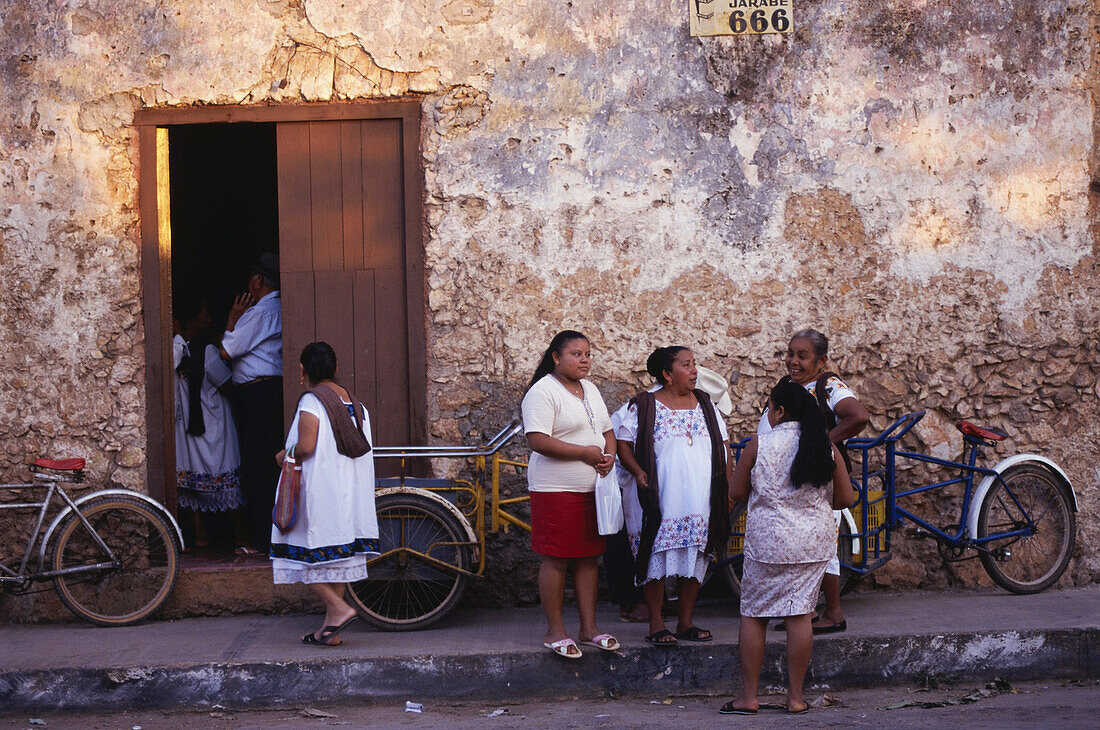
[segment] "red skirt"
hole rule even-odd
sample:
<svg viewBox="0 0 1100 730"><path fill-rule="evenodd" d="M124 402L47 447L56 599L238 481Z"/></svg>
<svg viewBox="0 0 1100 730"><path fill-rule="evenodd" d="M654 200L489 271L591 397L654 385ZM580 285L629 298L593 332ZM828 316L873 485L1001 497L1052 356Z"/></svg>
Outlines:
<svg viewBox="0 0 1100 730"><path fill-rule="evenodd" d="M530 492L530 501L532 532L531 541L532 549L542 555L560 558L582 558L602 555L605 551L605 537L599 535L597 523L594 492L580 493L576 492L554 491L550 492Z"/></svg>

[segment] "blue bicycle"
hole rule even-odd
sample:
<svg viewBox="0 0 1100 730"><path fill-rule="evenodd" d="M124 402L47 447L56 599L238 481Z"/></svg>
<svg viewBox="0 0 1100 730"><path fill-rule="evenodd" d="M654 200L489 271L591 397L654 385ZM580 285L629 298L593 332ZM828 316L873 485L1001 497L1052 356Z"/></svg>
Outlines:
<svg viewBox="0 0 1100 730"><path fill-rule="evenodd" d="M852 481L860 493L855 506L843 512L838 538L842 592L850 591L858 581L890 560L893 532L907 521L916 527L915 535L935 539L942 558L949 563L978 557L993 582L1012 593L1038 593L1055 583L1066 570L1075 544L1076 495L1065 472L1049 458L1034 454L1018 454L1002 460L991 468L981 465L982 451L1007 437L999 429L979 427L965 420L956 423L964 442L962 459L955 461L898 449L898 442L924 417L924 410L903 415L875 438L850 438L846 447L861 459ZM937 526L901 506L898 501L925 492L955 486L962 485L961 505L956 520ZM739 595L745 519L744 505L738 504L731 511L732 534L726 548L727 555L719 562L734 592ZM898 460L927 464L954 475L940 481L899 490L897 486ZM746 438L733 447L737 458L748 442Z"/></svg>

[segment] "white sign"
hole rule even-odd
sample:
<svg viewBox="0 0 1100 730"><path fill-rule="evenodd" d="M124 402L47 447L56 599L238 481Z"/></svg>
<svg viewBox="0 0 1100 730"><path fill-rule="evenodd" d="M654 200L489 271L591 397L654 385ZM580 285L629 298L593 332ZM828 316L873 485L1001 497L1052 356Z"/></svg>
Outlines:
<svg viewBox="0 0 1100 730"><path fill-rule="evenodd" d="M776 33L790 33L793 28L793 0L688 0L690 36L741 35Z"/></svg>

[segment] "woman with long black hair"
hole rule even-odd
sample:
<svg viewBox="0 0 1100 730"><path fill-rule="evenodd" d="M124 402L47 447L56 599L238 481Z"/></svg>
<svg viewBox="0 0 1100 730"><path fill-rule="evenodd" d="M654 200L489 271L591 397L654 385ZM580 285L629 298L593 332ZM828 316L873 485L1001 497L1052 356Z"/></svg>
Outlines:
<svg viewBox="0 0 1100 730"><path fill-rule="evenodd" d="M556 334L542 357L522 401L522 415L527 440L533 451L529 460L528 479L531 501L532 548L543 557L539 574L539 592L548 627L542 645L565 659L579 659L583 654L565 629L562 614L566 573L571 562L580 621L579 642L606 651L615 651L621 646L614 636L599 631L595 618L598 581L597 559L605 551L605 539L598 534L594 490L597 477L609 474L615 462L615 441L608 412L598 389L586 379L590 369L591 350L589 340L580 332L568 330Z"/></svg>
<svg viewBox="0 0 1100 730"><path fill-rule="evenodd" d="M837 448L830 442L823 411L803 386L784 376L770 393L767 415L771 429L758 435L747 445L735 469L729 495L733 501L748 502L741 593L739 648L743 687L742 696L723 705L722 714L755 714L759 706L757 691L764 652L767 621L773 617L785 617L787 631L788 713L805 713L810 707L802 698L802 686L812 647L811 615L826 567L835 553L835 529L831 510L851 506L854 496L847 471Z"/></svg>

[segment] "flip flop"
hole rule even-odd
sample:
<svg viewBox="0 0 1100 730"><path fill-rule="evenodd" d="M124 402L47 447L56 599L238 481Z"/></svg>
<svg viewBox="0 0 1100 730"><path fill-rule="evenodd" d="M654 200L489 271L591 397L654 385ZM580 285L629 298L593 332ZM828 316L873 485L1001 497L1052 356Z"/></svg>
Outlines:
<svg viewBox="0 0 1100 730"><path fill-rule="evenodd" d="M738 715L754 715L758 713L758 710L746 708L738 708L733 705L735 701L731 700L723 705L719 710L719 714Z"/></svg>
<svg viewBox="0 0 1100 730"><path fill-rule="evenodd" d="M677 639L686 641L702 643L712 641L713 635L709 630L703 629L696 626L692 626L684 631L675 634ZM702 634L706 634L705 638Z"/></svg>
<svg viewBox="0 0 1100 730"><path fill-rule="evenodd" d="M625 623L648 623L648 617L643 618L639 618L634 616L629 613L619 613L619 621Z"/></svg>
<svg viewBox="0 0 1100 730"><path fill-rule="evenodd" d="M774 629L778 631L786 631L786 626L785 619L782 619L775 624ZM821 616L815 610L811 618L811 623L816 622L821 620Z"/></svg>
<svg viewBox="0 0 1100 730"><path fill-rule="evenodd" d="M306 644L315 645L328 648L335 648L341 645L341 643L333 644L327 642L327 638L331 638L331 635L327 636L323 635L324 639L319 639L313 632L305 634L301 639L302 643Z"/></svg>
<svg viewBox="0 0 1100 730"><path fill-rule="evenodd" d="M573 639L566 638L561 640L553 642L544 642L543 647L549 649L555 654L563 658L572 660L579 659L583 656ZM576 649L576 653L569 653L570 648Z"/></svg>
<svg viewBox="0 0 1100 730"><path fill-rule="evenodd" d="M593 646L604 651L612 652L620 650L621 646L617 639L612 635L604 633L587 640L584 639L580 640L581 644Z"/></svg>
<svg viewBox="0 0 1100 730"><path fill-rule="evenodd" d="M809 712L811 708L809 704L807 704L802 708L797 710L793 710L788 706L786 710L787 714L796 715L801 715L805 714Z"/></svg>
<svg viewBox="0 0 1100 730"><path fill-rule="evenodd" d="M354 621L358 619L358 615L353 615L338 626L332 625L326 626L321 630L320 637L311 632L302 638L303 643L312 644L318 644L326 646L339 646L328 643L328 640L336 636Z"/></svg>
<svg viewBox="0 0 1100 730"><path fill-rule="evenodd" d="M260 551L251 547L247 546L239 546L234 550L234 554L243 556L259 554Z"/></svg>
<svg viewBox="0 0 1100 730"><path fill-rule="evenodd" d="M646 636L645 641L652 645L662 647L672 647L677 646L678 642L676 635L667 629L663 629ZM667 641L668 637L672 637L673 641Z"/></svg>
<svg viewBox="0 0 1100 730"><path fill-rule="evenodd" d="M838 623L823 626L821 625L816 625L811 628L814 635L823 634L836 633L845 631L847 627L846 619Z"/></svg>

